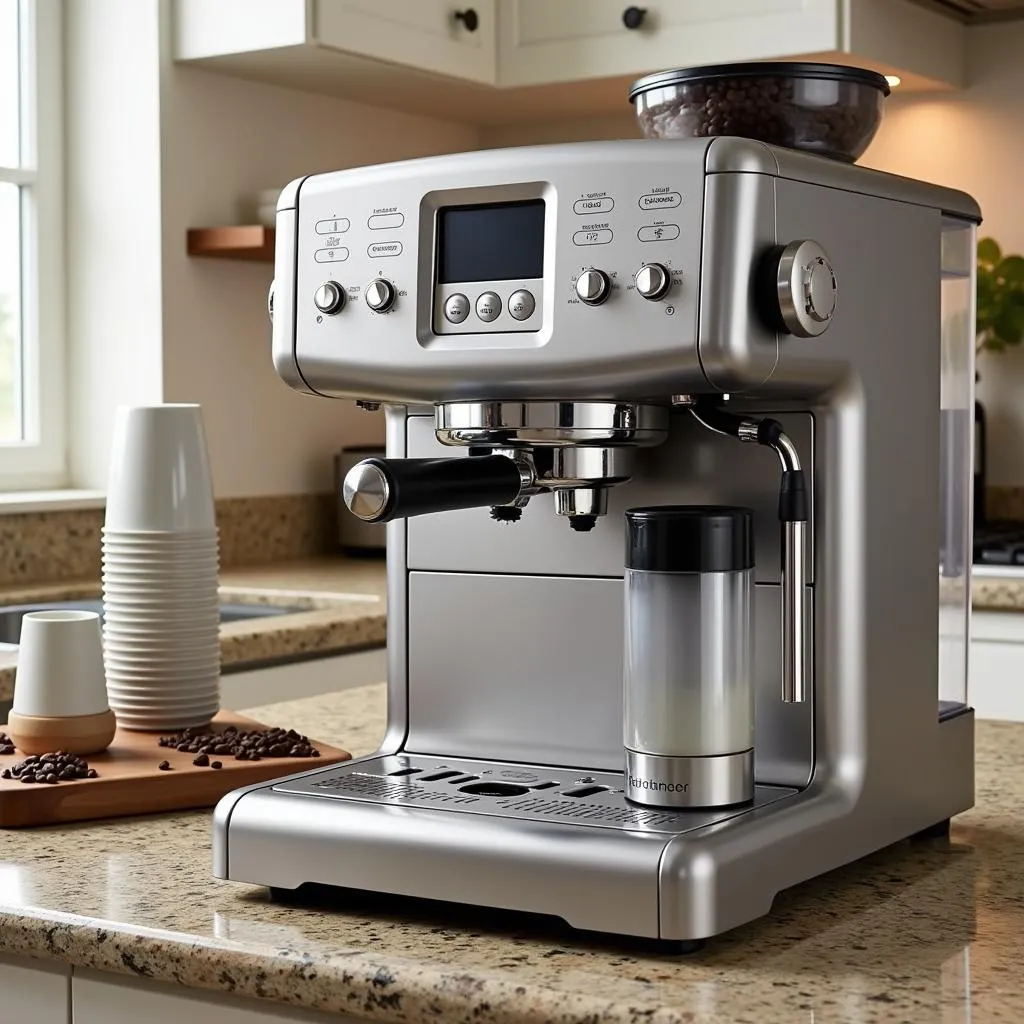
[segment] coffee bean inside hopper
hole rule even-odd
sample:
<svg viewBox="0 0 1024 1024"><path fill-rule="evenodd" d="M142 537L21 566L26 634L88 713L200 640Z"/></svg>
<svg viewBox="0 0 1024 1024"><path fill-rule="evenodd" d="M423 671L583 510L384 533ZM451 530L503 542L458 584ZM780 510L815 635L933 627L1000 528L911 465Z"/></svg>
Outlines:
<svg viewBox="0 0 1024 1024"><path fill-rule="evenodd" d="M642 129L647 137L670 138L737 136L773 144L812 151L850 162L862 152L876 125L878 97L875 92L850 84L752 76L679 83L672 98L638 114ZM832 87L831 103L824 104L816 91Z"/></svg>

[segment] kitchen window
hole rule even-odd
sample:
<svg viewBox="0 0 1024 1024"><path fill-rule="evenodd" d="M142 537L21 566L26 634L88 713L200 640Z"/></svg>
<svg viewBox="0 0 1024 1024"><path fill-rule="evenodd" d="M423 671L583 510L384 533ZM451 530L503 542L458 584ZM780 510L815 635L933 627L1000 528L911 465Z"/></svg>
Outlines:
<svg viewBox="0 0 1024 1024"><path fill-rule="evenodd" d="M0 491L57 487L66 484L64 333L64 236L63 232L61 23L60 0L0 0Z"/></svg>

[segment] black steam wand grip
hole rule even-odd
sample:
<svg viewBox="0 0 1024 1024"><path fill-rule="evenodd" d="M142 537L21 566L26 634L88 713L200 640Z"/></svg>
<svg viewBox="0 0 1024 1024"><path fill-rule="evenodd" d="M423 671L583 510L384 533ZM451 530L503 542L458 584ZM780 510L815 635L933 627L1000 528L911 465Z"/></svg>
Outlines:
<svg viewBox="0 0 1024 1024"><path fill-rule="evenodd" d="M343 484L344 500L349 509L361 519L371 522L385 522L393 519L452 510L508 504L520 496L523 482L519 467L512 459L502 455L481 455L462 458L402 459L373 458L362 461L350 470Z"/></svg>

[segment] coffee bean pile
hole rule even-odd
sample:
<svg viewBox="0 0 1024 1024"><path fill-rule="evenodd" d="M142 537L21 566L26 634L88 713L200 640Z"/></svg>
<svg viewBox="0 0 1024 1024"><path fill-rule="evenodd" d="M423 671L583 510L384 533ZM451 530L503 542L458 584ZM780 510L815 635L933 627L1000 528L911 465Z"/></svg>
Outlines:
<svg viewBox="0 0 1024 1024"><path fill-rule="evenodd" d="M0 772L2 779L16 779L22 783L31 784L37 783L54 784L59 782L98 778L98 774L83 758L63 751L58 751L37 755L30 755L20 762Z"/></svg>
<svg viewBox="0 0 1024 1024"><path fill-rule="evenodd" d="M882 93L866 84L785 77L759 77L751 76L678 83L670 100L639 111L638 118L645 137L674 139L694 137L737 136L808 151L852 163L864 152L880 122Z"/></svg>
<svg viewBox="0 0 1024 1024"><path fill-rule="evenodd" d="M15 753L15 745L9 735L2 731L0 731L0 755L10 755Z"/></svg>
<svg viewBox="0 0 1024 1024"><path fill-rule="evenodd" d="M205 732L196 727L158 738L158 746L196 755L193 765L215 768L222 768L222 762L210 761L211 755L230 756L239 761L259 761L265 758L291 757L300 758L317 758L321 756L308 737L300 734L294 730L275 729L242 731L230 725L221 732Z"/></svg>

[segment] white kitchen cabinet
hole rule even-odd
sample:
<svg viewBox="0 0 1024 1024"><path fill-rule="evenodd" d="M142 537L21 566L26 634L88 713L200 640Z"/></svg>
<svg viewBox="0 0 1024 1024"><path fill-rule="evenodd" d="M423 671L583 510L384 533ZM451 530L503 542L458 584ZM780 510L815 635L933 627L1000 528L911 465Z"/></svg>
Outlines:
<svg viewBox="0 0 1024 1024"><path fill-rule="evenodd" d="M458 117L458 99L473 84L494 85L496 54L496 0L295 0L176 0L173 9L173 52L176 60L247 78L351 97L378 106L392 106L439 115L441 104L451 105Z"/></svg>
<svg viewBox="0 0 1024 1024"><path fill-rule="evenodd" d="M626 88L635 77L664 68L739 60L809 58L859 64L902 76L903 90L964 84L965 25L909 0L649 0L634 6L624 0L174 0L174 59L217 71L459 121L489 125L511 121L628 111ZM632 31L623 24L623 14L630 5L643 9L643 23Z"/></svg>
<svg viewBox="0 0 1024 1024"><path fill-rule="evenodd" d="M635 6L620 0L499 0L499 83L504 86L527 86L642 74L663 68L737 61L812 56L871 66L938 83L963 85L963 26L905 0L687 0L647 0ZM624 11L632 5L644 12L640 26L630 30L624 23Z"/></svg>
<svg viewBox="0 0 1024 1024"><path fill-rule="evenodd" d="M358 1019L345 1014L332 1014L290 1009L248 999L236 998L96 972L75 970L72 983L73 1024L181 1024L186 1021L190 1024L329 1024L358 1024ZM44 1018L26 1018L26 1024L44 1024ZM61 1024L68 1024L65 1016Z"/></svg>
<svg viewBox="0 0 1024 1024"><path fill-rule="evenodd" d="M60 964L7 955L0 956L0 1021L22 1021L32 1024L68 1024L71 1020L71 967Z"/></svg>
<svg viewBox="0 0 1024 1024"><path fill-rule="evenodd" d="M315 0L314 38L320 45L430 72L492 84L495 80L495 0L467 0L466 4L452 0Z"/></svg>
<svg viewBox="0 0 1024 1024"><path fill-rule="evenodd" d="M1024 721L1024 614L1015 612L975 611L972 616L972 637L969 668L969 701L974 708L978 718Z"/></svg>
<svg viewBox="0 0 1024 1024"><path fill-rule="evenodd" d="M386 649L382 647L369 650L224 674L221 679L221 702L224 707L234 709L251 707L331 693L385 681L387 677Z"/></svg>

